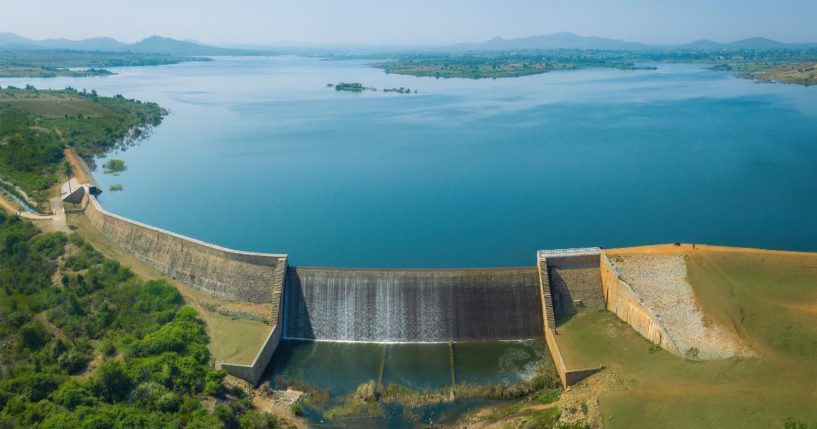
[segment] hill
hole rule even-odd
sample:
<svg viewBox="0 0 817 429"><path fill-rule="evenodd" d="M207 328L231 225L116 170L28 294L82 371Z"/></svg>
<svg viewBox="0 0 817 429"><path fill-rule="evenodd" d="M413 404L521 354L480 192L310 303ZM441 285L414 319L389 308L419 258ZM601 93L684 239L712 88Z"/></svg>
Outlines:
<svg viewBox="0 0 817 429"><path fill-rule="evenodd" d="M501 37L496 37L481 43L463 43L450 46L453 50L524 50L543 49L547 50L555 49L632 50L646 49L647 45L639 43L607 38L582 36L567 32L511 39L505 39Z"/></svg>
<svg viewBox="0 0 817 429"><path fill-rule="evenodd" d="M99 37L79 40L57 39L35 40L26 38L13 33L0 33L0 49L9 50L62 50L85 51L125 52L178 55L255 55L261 52L249 50L222 48L157 36L151 36L133 44L124 43L108 37Z"/></svg>
<svg viewBox="0 0 817 429"><path fill-rule="evenodd" d="M707 39L703 39L689 43L677 45L653 45L608 38L583 36L567 32L560 32L551 34L510 39L495 37L482 43L463 43L452 45L445 48L452 50L551 50L564 49L587 50L613 50L617 51L648 50L691 50L698 51L751 49L756 50L817 48L817 43L785 43L762 37L754 37L727 43L721 43Z"/></svg>
<svg viewBox="0 0 817 429"><path fill-rule="evenodd" d="M782 49L804 49L817 47L816 43L785 43L762 37L752 37L728 43L721 43L706 39L700 40L690 43L673 46L672 48L683 50L733 50L748 49L759 50Z"/></svg>

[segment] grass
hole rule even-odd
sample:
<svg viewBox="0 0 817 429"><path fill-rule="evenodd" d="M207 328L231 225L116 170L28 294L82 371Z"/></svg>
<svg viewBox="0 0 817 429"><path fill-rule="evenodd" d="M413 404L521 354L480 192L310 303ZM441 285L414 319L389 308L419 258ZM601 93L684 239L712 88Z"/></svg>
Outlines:
<svg viewBox="0 0 817 429"><path fill-rule="evenodd" d="M733 66L729 69L737 72L736 76L741 78L752 79L763 82L776 82L808 86L817 84L817 63L789 63L787 64L763 65L753 65L755 64Z"/></svg>
<svg viewBox="0 0 817 429"><path fill-rule="evenodd" d="M709 250L697 250L691 253L688 265L688 278L705 313L732 325L757 352L756 358L698 362L684 361L662 350L651 351L653 345L609 312L581 313L561 326L560 346L576 360L603 364L620 381L606 387L600 398L602 415L608 428L651 427L730 427L753 428L783 427L787 418L809 423L817 421L817 362L817 302L817 255Z"/></svg>
<svg viewBox="0 0 817 429"><path fill-rule="evenodd" d="M243 319L235 319L216 313L208 312L203 318L206 324L208 333L212 339L210 349L217 362L225 362L241 364L251 364L254 360L264 341L272 328L272 326L260 322Z"/></svg>
<svg viewBox="0 0 817 429"><path fill-rule="evenodd" d="M117 115L114 111L87 98L69 92L55 91L0 91L0 103L8 104L22 111L52 119L63 118L67 115L73 117L80 115L87 118L98 118L106 116Z"/></svg>

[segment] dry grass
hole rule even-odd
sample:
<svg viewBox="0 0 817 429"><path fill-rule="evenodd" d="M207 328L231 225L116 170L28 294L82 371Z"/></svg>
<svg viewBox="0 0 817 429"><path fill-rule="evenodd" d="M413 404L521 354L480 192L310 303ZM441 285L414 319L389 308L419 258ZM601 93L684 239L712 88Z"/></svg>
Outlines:
<svg viewBox="0 0 817 429"><path fill-rule="evenodd" d="M104 106L82 97L66 93L38 92L15 92L13 97L6 93L0 93L0 102L11 105L23 111L44 116L50 118L60 118L66 115L71 116L83 115L85 117L95 117L112 116L118 114Z"/></svg>

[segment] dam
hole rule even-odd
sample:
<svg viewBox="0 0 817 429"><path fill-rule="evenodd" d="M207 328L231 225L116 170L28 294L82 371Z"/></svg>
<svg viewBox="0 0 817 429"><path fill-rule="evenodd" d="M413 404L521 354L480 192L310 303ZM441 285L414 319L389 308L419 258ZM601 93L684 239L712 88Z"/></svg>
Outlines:
<svg viewBox="0 0 817 429"><path fill-rule="evenodd" d="M284 338L326 341L391 343L429 343L529 339L542 337L543 331L536 268L440 270L358 270L291 267L287 270Z"/></svg>
<svg viewBox="0 0 817 429"><path fill-rule="evenodd" d="M251 362L216 362L226 372L255 384L259 383L283 340L290 344L281 352L290 356L294 349L291 342L381 344L380 371L374 379L381 381L385 367L387 377L395 377L389 366L402 359L415 360L410 354L400 359L401 350L387 345L435 344L444 347L437 352L445 364L434 363L435 367L448 368L450 385L457 381L457 356L468 349L467 344L515 341L539 341L556 368L563 385L568 386L597 371L600 367L574 368L562 358L558 343L558 324L579 312L610 310L650 341L677 355L659 320L610 266L605 253L598 247L538 251L531 267L470 269L351 269L289 266L287 255L237 251L220 247L127 219L104 210L90 190L92 185L85 184L80 213L106 238L160 273L210 296L240 304L261 305L269 311L265 320L271 328ZM531 349L522 347L522 354L533 356Z"/></svg>

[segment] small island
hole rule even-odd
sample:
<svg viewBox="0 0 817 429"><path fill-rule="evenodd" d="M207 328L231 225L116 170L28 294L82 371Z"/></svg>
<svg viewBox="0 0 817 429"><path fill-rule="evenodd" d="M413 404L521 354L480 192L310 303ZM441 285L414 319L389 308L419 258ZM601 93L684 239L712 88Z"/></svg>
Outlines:
<svg viewBox="0 0 817 429"><path fill-rule="evenodd" d="M349 83L327 84L328 87L334 87L336 91L361 92L368 90L375 91L377 89L370 87L366 87L359 83Z"/></svg>
<svg viewBox="0 0 817 429"><path fill-rule="evenodd" d="M642 66L635 63L636 58L632 58L626 53L599 52L545 51L513 52L502 52L434 53L400 55L392 61L372 65L389 73L422 77L475 79L520 77L562 70L575 70L592 67L613 68L624 70L654 70L655 66Z"/></svg>
<svg viewBox="0 0 817 429"><path fill-rule="evenodd" d="M103 164L105 174L117 174L126 170L127 168L125 164L124 160L118 159L111 159Z"/></svg>
<svg viewBox="0 0 817 429"><path fill-rule="evenodd" d="M398 88L384 88L382 91L387 93L392 92L394 92L402 94L411 94L413 91L409 88L400 87ZM417 92L416 88L413 92L415 95Z"/></svg>
<svg viewBox="0 0 817 429"><path fill-rule="evenodd" d="M333 88L338 91L360 92L367 91L377 91L377 88L373 87L367 87L360 83L340 83L336 84L328 83L326 87ZM382 89L382 92L389 93L409 94L414 93L415 95L419 91L404 87L394 88L386 88Z"/></svg>

